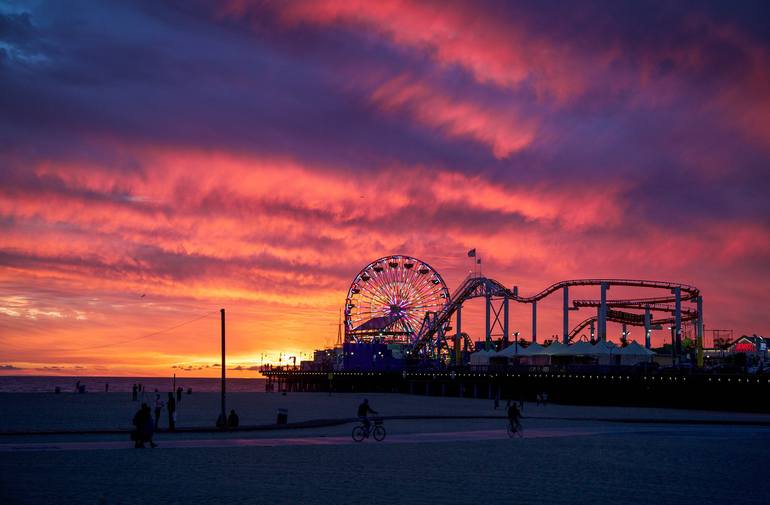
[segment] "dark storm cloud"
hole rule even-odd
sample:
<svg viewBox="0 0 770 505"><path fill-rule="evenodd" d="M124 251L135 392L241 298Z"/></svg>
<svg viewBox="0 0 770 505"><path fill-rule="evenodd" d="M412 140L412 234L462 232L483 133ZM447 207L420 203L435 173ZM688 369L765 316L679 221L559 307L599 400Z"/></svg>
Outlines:
<svg viewBox="0 0 770 505"><path fill-rule="evenodd" d="M448 149L435 137L407 135L400 126L377 119L365 102L366 91L340 88L335 71L323 54L269 47L265 39L248 32L190 16L172 15L164 5L134 9L127 5L106 3L59 6L16 15L29 24L36 22L48 48L39 64L23 66L11 64L0 81L0 105L7 115L0 128L7 146L37 144L35 155L82 157L81 144L112 139L143 144L205 147L265 153L284 152L314 160L368 167L380 158L371 152L399 152L399 157L410 162L428 162L425 146L436 145L431 150ZM446 157L467 157L461 149L450 149ZM350 58L366 62L362 49ZM336 43L329 52L348 44ZM387 49L374 47L381 54Z"/></svg>

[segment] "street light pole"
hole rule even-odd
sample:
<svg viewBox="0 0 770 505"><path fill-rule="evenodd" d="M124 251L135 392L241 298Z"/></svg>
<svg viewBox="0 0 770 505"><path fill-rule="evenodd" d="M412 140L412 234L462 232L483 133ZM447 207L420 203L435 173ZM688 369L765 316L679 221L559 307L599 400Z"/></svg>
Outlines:
<svg viewBox="0 0 770 505"><path fill-rule="evenodd" d="M225 308L220 309L221 317L221 403L220 422L222 426L226 425L226 377L225 330Z"/></svg>

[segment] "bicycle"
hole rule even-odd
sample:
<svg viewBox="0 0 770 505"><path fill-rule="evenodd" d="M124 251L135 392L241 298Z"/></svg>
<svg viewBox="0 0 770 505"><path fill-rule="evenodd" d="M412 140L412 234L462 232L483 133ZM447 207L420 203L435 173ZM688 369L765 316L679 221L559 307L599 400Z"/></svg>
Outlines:
<svg viewBox="0 0 770 505"><path fill-rule="evenodd" d="M352 437L355 442L360 442L372 435L375 440L379 442L385 439L386 433L382 419L373 419L367 428L364 422L359 425L354 427L352 431Z"/></svg>
<svg viewBox="0 0 770 505"><path fill-rule="evenodd" d="M507 433L509 438L513 438L517 436L522 439L523 435L523 428L520 422L518 420L513 423L509 421L507 424Z"/></svg>

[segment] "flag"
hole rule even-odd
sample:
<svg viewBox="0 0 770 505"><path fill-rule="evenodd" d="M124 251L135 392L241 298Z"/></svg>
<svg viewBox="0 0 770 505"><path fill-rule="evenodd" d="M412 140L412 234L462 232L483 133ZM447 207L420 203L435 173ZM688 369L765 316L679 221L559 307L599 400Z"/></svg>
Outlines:
<svg viewBox="0 0 770 505"><path fill-rule="evenodd" d="M474 248L467 252L467 256L470 257L476 257L476 249Z"/></svg>

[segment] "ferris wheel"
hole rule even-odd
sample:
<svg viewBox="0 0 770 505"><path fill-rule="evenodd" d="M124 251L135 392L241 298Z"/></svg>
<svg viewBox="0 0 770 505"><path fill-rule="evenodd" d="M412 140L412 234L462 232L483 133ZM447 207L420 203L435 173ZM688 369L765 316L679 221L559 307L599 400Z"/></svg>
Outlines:
<svg viewBox="0 0 770 505"><path fill-rule="evenodd" d="M449 292L443 279L430 265L413 257L398 255L382 257L369 264L356 275L349 289L345 305L345 328L346 340L412 343L420 327L427 312L437 312L443 308L449 299Z"/></svg>

